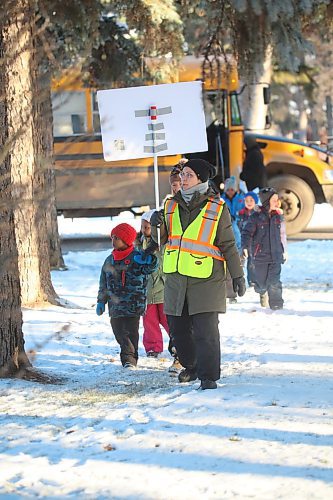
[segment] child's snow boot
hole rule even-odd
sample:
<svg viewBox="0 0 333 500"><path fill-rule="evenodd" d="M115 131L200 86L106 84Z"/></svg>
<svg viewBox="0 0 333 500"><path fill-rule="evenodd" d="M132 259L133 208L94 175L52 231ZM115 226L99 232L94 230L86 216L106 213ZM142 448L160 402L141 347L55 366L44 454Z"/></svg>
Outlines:
<svg viewBox="0 0 333 500"><path fill-rule="evenodd" d="M260 303L261 307L267 308L269 307L268 294L266 291L264 294L260 294Z"/></svg>
<svg viewBox="0 0 333 500"><path fill-rule="evenodd" d="M152 351L148 351L147 353L147 357L156 358L158 358L159 354L158 352Z"/></svg>
<svg viewBox="0 0 333 500"><path fill-rule="evenodd" d="M179 359L176 357L175 357L173 362L171 366L169 367L168 371L171 375L175 375L179 374L183 367L182 366L180 363Z"/></svg>

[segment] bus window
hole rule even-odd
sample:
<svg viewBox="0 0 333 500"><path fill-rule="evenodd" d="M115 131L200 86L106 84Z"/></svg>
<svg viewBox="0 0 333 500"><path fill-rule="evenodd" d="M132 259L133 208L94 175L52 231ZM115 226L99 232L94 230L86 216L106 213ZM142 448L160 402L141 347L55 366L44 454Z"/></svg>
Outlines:
<svg viewBox="0 0 333 500"><path fill-rule="evenodd" d="M98 107L97 99L97 95L96 91L93 91L92 94L92 100L93 120L93 129L94 133L99 134L101 133L100 120L99 112Z"/></svg>
<svg viewBox="0 0 333 500"><path fill-rule="evenodd" d="M231 125L234 126L241 126L242 124L241 116L240 111L237 95L236 94L232 94L230 95L231 105Z"/></svg>
<svg viewBox="0 0 333 500"><path fill-rule="evenodd" d="M68 91L56 92L52 93L53 123L55 137L83 134L87 132L87 128L86 107L85 96L84 92Z"/></svg>
<svg viewBox="0 0 333 500"><path fill-rule="evenodd" d="M206 91L204 94L205 111L206 123L206 127L217 120L223 127L227 128L228 124L227 99L224 91L220 92L212 91Z"/></svg>

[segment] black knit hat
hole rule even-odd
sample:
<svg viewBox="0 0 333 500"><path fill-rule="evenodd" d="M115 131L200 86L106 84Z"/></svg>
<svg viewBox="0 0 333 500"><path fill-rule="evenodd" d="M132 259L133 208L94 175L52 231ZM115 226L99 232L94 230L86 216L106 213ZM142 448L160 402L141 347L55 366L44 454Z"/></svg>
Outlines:
<svg viewBox="0 0 333 500"><path fill-rule="evenodd" d="M201 159L190 159L184 166L184 167L188 167L194 171L198 177L202 182L206 182L207 180L212 178L216 176L216 170L214 166L205 160Z"/></svg>
<svg viewBox="0 0 333 500"><path fill-rule="evenodd" d="M264 188L259 191L259 196L262 206L267 206L269 203L270 198L275 194L278 194L276 190L274 188L268 187L266 188Z"/></svg>

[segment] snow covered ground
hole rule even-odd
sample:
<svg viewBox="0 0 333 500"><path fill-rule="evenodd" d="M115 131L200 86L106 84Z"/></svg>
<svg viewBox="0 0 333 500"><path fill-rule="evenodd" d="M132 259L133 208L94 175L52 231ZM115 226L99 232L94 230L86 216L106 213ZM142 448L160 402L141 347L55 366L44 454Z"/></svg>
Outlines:
<svg viewBox="0 0 333 500"><path fill-rule="evenodd" d="M0 380L0 499L40 498L111 499L248 499L333 499L333 321L333 241L306 241L289 244L289 259L283 270L285 309L274 312L258 307L258 298L252 288L220 318L222 376L216 391L197 391L198 382L181 385L166 372L172 360L166 351L160 360L146 358L141 343L138 370L128 372L121 367L117 348L106 313L100 317L95 316L95 302L100 268L108 251L69 253L64 257L69 270L53 272L53 282L58 294L72 304L72 308L24 309L24 328L27 350L31 350L34 365L45 372L66 377L65 384L47 386L24 381Z"/></svg>
<svg viewBox="0 0 333 500"><path fill-rule="evenodd" d="M99 218L71 219L66 219L62 216L58 217L59 232L62 238L80 238L88 234L93 237L109 236L110 230L113 226L123 221L131 222L138 230L140 226L140 218L136 218L129 212L123 212L118 217L114 217L111 221L109 217ZM317 204L315 207L313 216L306 230L313 231L311 230L333 231L333 206L326 204Z"/></svg>

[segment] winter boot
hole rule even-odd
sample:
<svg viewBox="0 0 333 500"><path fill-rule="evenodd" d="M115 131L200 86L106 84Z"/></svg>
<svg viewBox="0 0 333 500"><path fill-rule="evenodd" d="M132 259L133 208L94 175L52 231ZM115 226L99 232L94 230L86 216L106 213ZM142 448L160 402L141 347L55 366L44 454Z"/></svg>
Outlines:
<svg viewBox="0 0 333 500"><path fill-rule="evenodd" d="M135 370L136 369L136 365L133 364L129 362L126 362L123 366L123 368L131 370Z"/></svg>
<svg viewBox="0 0 333 500"><path fill-rule="evenodd" d="M217 387L217 385L215 381L206 379L208 380L202 380L200 385L199 390L214 389L218 388Z"/></svg>
<svg viewBox="0 0 333 500"><path fill-rule="evenodd" d="M158 358L159 353L154 351L148 351L147 353L147 357L156 358Z"/></svg>
<svg viewBox="0 0 333 500"><path fill-rule="evenodd" d="M260 294L260 303L261 307L267 308L269 307L268 294L266 291L264 294Z"/></svg>
<svg viewBox="0 0 333 500"><path fill-rule="evenodd" d="M168 371L171 375L175 375L179 374L179 373L182 369L183 368L178 358L174 358L174 360L172 364L169 368Z"/></svg>
<svg viewBox="0 0 333 500"><path fill-rule="evenodd" d="M180 383L184 383L196 380L197 378L197 371L194 369L188 369L186 368L180 372L178 376L178 379Z"/></svg>

